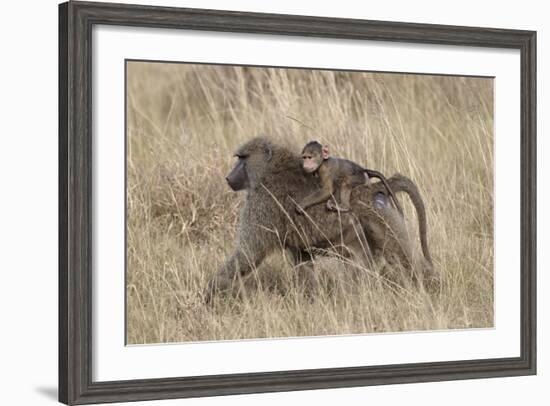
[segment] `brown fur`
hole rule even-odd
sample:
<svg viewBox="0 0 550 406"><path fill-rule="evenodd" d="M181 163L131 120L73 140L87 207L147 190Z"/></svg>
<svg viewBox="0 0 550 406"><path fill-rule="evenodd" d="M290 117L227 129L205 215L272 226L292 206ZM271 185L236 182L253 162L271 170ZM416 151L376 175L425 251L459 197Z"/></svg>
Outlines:
<svg viewBox="0 0 550 406"><path fill-rule="evenodd" d="M310 263L312 249L336 249L343 246L361 249L371 260L382 256L390 263L398 262L407 267L412 267L412 244L405 229L404 220L390 203L378 207L374 204L377 193L383 193L384 186L379 183L358 187L353 190L351 198L351 211L347 213L328 213L324 205L313 206L305 215L298 215L295 211L296 203L319 188L318 180L303 173L299 156L263 137L256 137L237 149L236 156L241 157L227 179L233 190L246 190L247 195L241 211L238 235L235 250L220 270L210 282L206 293L208 302L215 291L229 289L236 277L246 275L261 263L265 257L281 247L288 249L292 254L296 264ZM410 180L400 175L396 175L387 181L394 191L405 191L410 195L419 214L422 247L428 264L432 265L427 246L424 205L418 192Z"/></svg>
<svg viewBox="0 0 550 406"><path fill-rule="evenodd" d="M297 208L298 213L322 202L327 202L327 209L337 211L346 212L350 210L350 201L352 189L358 186L368 184L370 177L375 177L380 179L392 199L395 206L402 215L403 212L398 200L386 179L380 172L364 168L354 162L345 159L329 156L329 151L327 147L322 145L316 141L310 141L302 150L303 167L306 172L318 174L321 188L307 196L302 200ZM332 198L337 190L340 199L337 203Z"/></svg>

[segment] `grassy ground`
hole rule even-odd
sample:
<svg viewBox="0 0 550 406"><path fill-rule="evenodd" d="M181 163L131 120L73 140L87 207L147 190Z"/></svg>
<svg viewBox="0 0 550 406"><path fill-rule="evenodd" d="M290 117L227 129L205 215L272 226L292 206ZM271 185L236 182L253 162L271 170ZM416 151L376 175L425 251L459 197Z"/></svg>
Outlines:
<svg viewBox="0 0 550 406"><path fill-rule="evenodd" d="M208 340L486 327L493 326L493 84L491 79L415 75L360 73L229 67L128 62L127 251L127 315L129 344ZM317 269L324 286L316 300L309 300L294 282L294 271L284 258L284 253L272 256L252 275L245 297L218 299L213 307L202 304L202 291L210 277L219 269L233 247L240 204L245 196L230 191L224 179L233 162L232 153L239 144L263 132L298 151L309 140L316 139L330 146L334 155L345 157L389 175L399 171L413 179L419 186L428 210L428 238L435 263L445 277L440 291L430 294L412 285L393 286L367 272L350 272L349 266L333 258L318 261ZM402 199L414 234L416 217L408 200Z"/></svg>

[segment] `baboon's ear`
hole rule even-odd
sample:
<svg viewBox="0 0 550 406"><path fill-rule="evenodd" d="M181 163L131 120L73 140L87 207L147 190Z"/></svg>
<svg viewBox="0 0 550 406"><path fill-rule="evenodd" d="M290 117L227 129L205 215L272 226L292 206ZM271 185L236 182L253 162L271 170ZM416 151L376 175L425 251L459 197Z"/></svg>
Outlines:
<svg viewBox="0 0 550 406"><path fill-rule="evenodd" d="M322 149L322 156L324 160L328 159L329 157L329 151L328 146L323 146Z"/></svg>
<svg viewBox="0 0 550 406"><path fill-rule="evenodd" d="M273 153L270 145L268 145L265 147L265 151L267 158L268 163L272 158Z"/></svg>

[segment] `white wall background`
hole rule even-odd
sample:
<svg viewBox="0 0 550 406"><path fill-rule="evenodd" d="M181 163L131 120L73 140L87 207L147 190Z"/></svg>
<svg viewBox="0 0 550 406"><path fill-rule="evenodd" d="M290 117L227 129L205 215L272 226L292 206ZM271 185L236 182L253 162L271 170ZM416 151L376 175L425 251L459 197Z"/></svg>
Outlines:
<svg viewBox="0 0 550 406"><path fill-rule="evenodd" d="M0 280L0 405L44 405L57 403L57 367L57 1L7 2L2 8L0 78ZM134 0L133 3L356 18L538 30L538 207L538 283L539 374L535 377L510 378L269 394L138 403L146 405L271 405L290 404L351 405L368 404L446 405L483 404L514 405L521 403L536 405L547 404L550 393L550 356L547 349L550 301L545 293L550 287L545 270L550 263L549 245L549 216L542 210L550 205L550 191L544 179L550 176L550 165L542 159L548 152L550 141L544 137L549 125L550 93L548 75L550 71L550 20L544 2L526 0L509 5L505 2L461 0L456 2L389 0L368 3L349 0L324 2L309 0L180 0Z"/></svg>

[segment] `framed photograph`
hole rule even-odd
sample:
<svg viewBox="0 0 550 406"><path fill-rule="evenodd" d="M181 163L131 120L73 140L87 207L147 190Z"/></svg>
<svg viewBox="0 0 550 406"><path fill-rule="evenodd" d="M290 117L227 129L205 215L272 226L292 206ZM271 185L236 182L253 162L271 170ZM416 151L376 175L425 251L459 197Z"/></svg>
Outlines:
<svg viewBox="0 0 550 406"><path fill-rule="evenodd" d="M59 400L67 405L525 375L536 374L536 32L527 31L98 3L70 2L59 5Z"/></svg>

